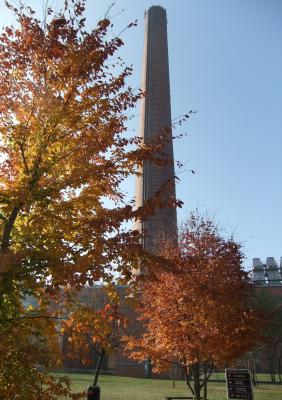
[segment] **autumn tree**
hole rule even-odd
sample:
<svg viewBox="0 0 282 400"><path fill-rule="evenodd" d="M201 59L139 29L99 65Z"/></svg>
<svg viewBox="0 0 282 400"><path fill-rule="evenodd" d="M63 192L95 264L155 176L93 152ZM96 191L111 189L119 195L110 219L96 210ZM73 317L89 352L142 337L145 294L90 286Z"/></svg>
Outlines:
<svg viewBox="0 0 282 400"><path fill-rule="evenodd" d="M80 398L79 395L70 395L70 380L64 377L58 378L53 373L46 374L45 370L58 367L60 366L58 359L59 350L58 345L58 334L56 325L50 317L44 318L38 318L38 313L35 307L30 305L26 307L18 304L16 299L12 302L11 295L4 300L5 304L0 304L1 314L0 327L1 331L0 352L1 356L0 361L0 390L2 399L14 399L16 395L21 399L30 400L45 399L47 400L56 399L60 396L76 399Z"/></svg>
<svg viewBox="0 0 282 400"><path fill-rule="evenodd" d="M187 385L196 399L207 398L207 382L214 366L222 366L235 360L255 345L259 338L258 330L259 322L258 313L250 307L253 291L242 265L243 256L240 245L233 238L225 239L212 221L193 213L180 230L178 244L168 241L163 242L160 247L162 250L161 254L164 259L163 266L156 268L145 280L141 290L141 301L139 307L140 319L144 325L144 332L140 338L128 337L127 349L130 356L139 361L151 358L154 372L167 371L173 363L182 367Z"/></svg>
<svg viewBox="0 0 282 400"><path fill-rule="evenodd" d="M68 343L65 348L69 349L66 356L76 359L79 356L85 365L93 365L93 361L96 361L96 366L93 386L97 385L99 376L103 362L107 356L111 356L115 351L121 351L124 339L123 338L127 331L129 311L129 304L127 304L126 298L131 288L119 287L98 286L94 288L86 288L76 295L69 313L68 319L62 325L62 330Z"/></svg>
<svg viewBox="0 0 282 400"><path fill-rule="evenodd" d="M0 126L1 138L1 190L0 194L1 220L1 272L13 274L19 281L32 280L47 282L54 287L65 284L80 285L108 277L105 268L110 266L123 245L124 253L132 234L123 232L120 228L122 222L133 217L132 208L129 204L121 206L125 196L120 189L120 184L129 174L134 173L146 151L144 147L140 151L128 147L139 142L138 138L129 138L126 132L126 111L135 106L141 95L125 85L125 81L132 71L132 67L124 67L116 54L123 41L118 36L108 40L107 33L111 21L104 19L91 33L85 32L84 1L71 1L73 8L66 2L65 9L56 15L48 8L48 18L43 24L35 17L32 10L13 8L19 25L5 28L0 38L1 94L0 106L1 120ZM108 209L105 205L104 198L119 200L120 207ZM120 263L117 268L121 273L129 269Z"/></svg>
<svg viewBox="0 0 282 400"><path fill-rule="evenodd" d="M44 341L55 328L60 315L54 314L41 302L54 299L62 287L80 288L100 280L111 282L114 271L126 280L130 279L132 267L138 264L143 255L137 233L122 228L124 222L153 212L155 206L161 202L157 197L140 209L134 211L132 202L127 203L119 185L131 174L135 174L144 159L152 159L152 151L161 151L161 140L145 146L139 138L133 137L127 131L127 121L130 112L142 95L126 85L126 79L132 72L132 67L126 67L116 52L123 44L122 39L111 35L108 29L113 27L108 19L102 19L90 33L85 28L85 0L66 0L61 11L55 13L49 6L42 22L38 19L32 8L5 3L16 16L16 25L5 27L0 37L0 275L1 282L0 297L0 332L2 344L0 358L4 361L16 345L19 349L13 354L19 358L8 367L7 362L0 365L0 391L8 390L7 398L12 396L7 376L17 379L19 363L26 359L25 367L29 377L21 381L21 394L28 381L36 380L36 351L33 345L34 357L24 357L28 349L22 343L28 344L33 331L38 341ZM36 309L33 315L26 315L22 305L27 295L32 295L36 302ZM25 391L29 399L36 398L36 388L32 393L30 387ZM49 326L54 324L50 332L44 326L42 319L50 320ZM8 334L14 339L11 348L5 339ZM106 206L105 199L113 200L115 207Z"/></svg>

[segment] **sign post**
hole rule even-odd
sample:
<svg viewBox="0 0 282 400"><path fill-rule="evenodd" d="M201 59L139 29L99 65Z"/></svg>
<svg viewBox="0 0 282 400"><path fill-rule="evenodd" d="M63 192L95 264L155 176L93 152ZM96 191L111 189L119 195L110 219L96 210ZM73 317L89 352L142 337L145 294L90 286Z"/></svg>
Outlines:
<svg viewBox="0 0 282 400"><path fill-rule="evenodd" d="M239 399L254 400L250 373L248 369L226 369L225 372L226 379L227 391L228 400Z"/></svg>

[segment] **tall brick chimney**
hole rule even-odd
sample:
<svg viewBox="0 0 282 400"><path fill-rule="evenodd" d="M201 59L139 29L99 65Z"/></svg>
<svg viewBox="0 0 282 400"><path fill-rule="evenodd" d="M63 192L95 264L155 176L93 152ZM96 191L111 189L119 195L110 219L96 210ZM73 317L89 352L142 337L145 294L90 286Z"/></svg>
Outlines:
<svg viewBox="0 0 282 400"><path fill-rule="evenodd" d="M165 157L173 161L173 148L171 128L171 114L169 73L166 10L159 6L152 6L145 14L145 36L143 62L142 89L146 93L146 97L142 100L141 111L140 135L146 143L150 142L154 136L164 132L169 132L168 136L168 140L164 147ZM144 161L141 174L136 180L136 191L135 198L137 207L142 205L145 201L153 197L167 181L172 181L170 189L163 194L165 198L175 198L174 165L175 164L171 163L162 168L154 164L150 161ZM145 234L143 242L144 248L149 251L157 252L157 241L160 236L176 237L177 223L176 209L167 207L156 210L154 216L150 217L145 221L137 221L134 228L141 231Z"/></svg>

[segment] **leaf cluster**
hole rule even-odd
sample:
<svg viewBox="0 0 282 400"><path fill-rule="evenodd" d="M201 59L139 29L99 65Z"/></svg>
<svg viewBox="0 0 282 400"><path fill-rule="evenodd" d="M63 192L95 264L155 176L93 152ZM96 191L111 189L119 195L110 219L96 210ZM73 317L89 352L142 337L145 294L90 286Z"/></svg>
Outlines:
<svg viewBox="0 0 282 400"><path fill-rule="evenodd" d="M84 31L84 1L65 2L64 9L56 13L49 7L45 21L39 21L30 8L8 6L13 9L17 19L17 25L5 28L0 37L0 192L0 199L1 273L11 272L21 282L28 281L28 285L40 281L56 287L68 284L78 287L103 279L113 279L109 272L114 268L127 279L130 275L131 268L141 251L138 233L122 229L122 223L140 217L160 204L160 200L152 200L141 210L134 210L133 203L126 204L120 185L129 175L136 174L144 159L152 157L153 151L162 147L163 137L150 144L142 145L140 138L129 136L126 124L128 117L125 113L137 104L143 93L126 86L126 79L132 72L132 67L126 67L116 53L123 44L119 37L108 39L109 19L101 20L91 32ZM115 208L106 205L105 199L114 201Z"/></svg>
<svg viewBox="0 0 282 400"><path fill-rule="evenodd" d="M164 241L160 247L162 250L163 264L154 270L142 287L142 299L139 307L140 319L144 323L145 332L139 339L129 338L128 348L135 359L142 360L151 357L154 362L154 371L167 370L172 363L176 363L189 370L192 366L205 364L221 366L234 360L251 348L260 340L261 314L252 307L253 289L242 266L243 255L239 244L232 238L225 239L213 222L196 214L192 214L188 221L183 225L179 235L178 243Z"/></svg>

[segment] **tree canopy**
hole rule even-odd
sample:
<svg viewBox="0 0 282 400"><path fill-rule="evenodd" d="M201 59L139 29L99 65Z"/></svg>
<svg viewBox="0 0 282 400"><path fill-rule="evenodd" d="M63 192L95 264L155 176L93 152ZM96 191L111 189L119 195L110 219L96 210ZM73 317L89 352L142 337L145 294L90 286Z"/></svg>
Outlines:
<svg viewBox="0 0 282 400"><path fill-rule="evenodd" d="M0 193L1 273L7 271L17 275L20 281L32 278L54 285L75 284L79 285L106 277L105 269L110 267L119 254L121 261L132 238L132 234L121 231L121 223L133 217L132 204L122 204L124 197L119 184L130 174L135 172L146 152L144 147L139 150L129 145L140 144L139 138L130 138L126 131L127 111L134 106L142 94L126 86L125 80L132 72L132 67L126 67L115 53L123 43L119 37L108 38L109 20L104 19L90 32L85 32L84 1L75 1L72 8L66 1L64 10L55 13L48 7L46 19L42 24L31 9L13 8L17 18L17 26L5 28L0 38L0 66L1 70L0 85L0 143L1 161L0 170L1 182ZM104 198L112 199L121 205L113 209L105 207ZM118 269L122 272L121 262Z"/></svg>
<svg viewBox="0 0 282 400"><path fill-rule="evenodd" d="M63 382L53 385L50 375L39 374L37 366L44 368L56 365L58 355L53 344L58 320L64 317L64 311L51 305L62 300L61 293L63 287L68 301L67 292L101 280L111 284L115 272L126 282L131 278L132 268L138 268L139 262L145 255L140 244L139 233L122 227L125 222L154 212L154 207L162 201L157 196L146 203L143 208L135 210L133 202L127 202L120 185L129 175L138 173L138 169L145 159L151 159L154 151L161 151L162 139L146 145L128 131L127 122L131 111L143 94L127 85L126 80L132 73L132 67L127 67L117 53L123 42L121 38L112 35L112 23L105 17L90 32L85 29L85 0L66 0L62 9L55 12L48 6L42 22L30 7L14 6L15 2L5 2L16 17L15 25L4 28L0 36L0 278L0 332L1 338L0 357L0 378L1 394L9 398L19 393L17 387L21 387L20 398L37 399L41 386L40 398L48 399L62 393ZM32 296L34 306L23 306L28 295ZM24 359L25 378L17 372ZM37 356L39 346L46 356L44 362ZM107 206L105 199L113 201L116 207Z"/></svg>
<svg viewBox="0 0 282 400"><path fill-rule="evenodd" d="M66 357L77 359L78 353L84 365L93 365L93 360L97 361L93 383L96 387L102 364L106 356L110 356L114 351L122 351L123 337L127 331L128 319L131 310L126 298L130 291L130 287L115 288L102 286L92 288L86 288L77 294L77 301L74 301L69 311L68 319L62 323L62 330L67 340L66 347L68 350Z"/></svg>
<svg viewBox="0 0 282 400"><path fill-rule="evenodd" d="M138 360L152 359L153 370L157 372L168 370L173 363L179 365L194 396L199 400L203 388L205 400L207 395L207 380L214 365L221 366L238 358L258 342L260 321L258 312L252 308L253 289L242 266L243 255L239 244L232 238L225 239L213 222L194 213L180 230L178 243L166 241L161 245L164 262L162 266L155 269L142 286L139 310L140 319L144 325L144 333L139 339L132 337L128 339L128 346L129 355ZM189 380L193 375L193 382Z"/></svg>

